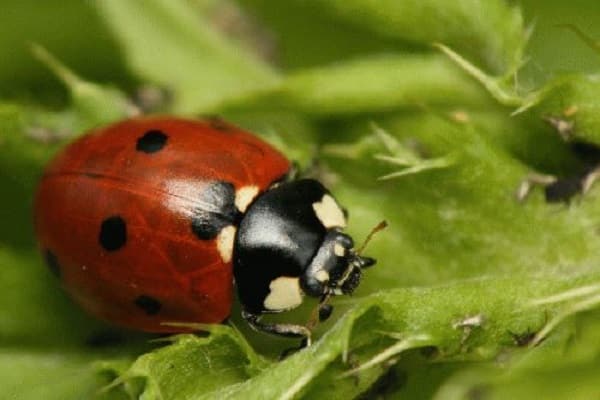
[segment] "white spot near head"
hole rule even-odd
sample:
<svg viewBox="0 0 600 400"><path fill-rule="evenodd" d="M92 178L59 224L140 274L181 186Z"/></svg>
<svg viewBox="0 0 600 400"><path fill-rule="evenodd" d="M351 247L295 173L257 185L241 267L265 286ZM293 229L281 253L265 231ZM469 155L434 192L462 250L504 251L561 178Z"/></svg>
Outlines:
<svg viewBox="0 0 600 400"><path fill-rule="evenodd" d="M269 286L270 292L264 301L264 306L267 310L278 311L286 310L297 307L302 303L303 297L303 292L300 286L299 277L289 277L283 276L272 280Z"/></svg>
<svg viewBox="0 0 600 400"><path fill-rule="evenodd" d="M329 281L329 279L330 277L328 272L322 269L316 272L315 275L316 280L322 283Z"/></svg>
<svg viewBox="0 0 600 400"><path fill-rule="evenodd" d="M339 257L344 257L346 252L344 247L340 244L339 243L335 243L334 248L334 254Z"/></svg>
<svg viewBox="0 0 600 400"><path fill-rule="evenodd" d="M344 228L346 225L346 220L342 210L331 195L325 194L320 202L316 202L312 205L317 217L321 222L325 228L330 228L337 227Z"/></svg>
<svg viewBox="0 0 600 400"><path fill-rule="evenodd" d="M218 235L216 240L218 250L222 260L226 263L230 262L232 258L233 249L236 232L236 227L230 225L223 228Z"/></svg>
<svg viewBox="0 0 600 400"><path fill-rule="evenodd" d="M242 212L245 212L247 208L257 195L259 192L259 188L256 186L244 186L236 191L235 200L235 204L238 210Z"/></svg>

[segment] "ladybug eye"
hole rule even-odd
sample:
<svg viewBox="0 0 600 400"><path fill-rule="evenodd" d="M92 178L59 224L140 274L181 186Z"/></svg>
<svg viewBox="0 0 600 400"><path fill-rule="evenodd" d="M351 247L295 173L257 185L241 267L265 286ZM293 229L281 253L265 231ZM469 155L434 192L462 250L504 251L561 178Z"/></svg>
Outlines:
<svg viewBox="0 0 600 400"><path fill-rule="evenodd" d="M362 273L361 274L361 269L357 268L353 268L352 272L350 274L347 278L343 283L341 287L342 293L347 295L352 293L357 287L359 285Z"/></svg>

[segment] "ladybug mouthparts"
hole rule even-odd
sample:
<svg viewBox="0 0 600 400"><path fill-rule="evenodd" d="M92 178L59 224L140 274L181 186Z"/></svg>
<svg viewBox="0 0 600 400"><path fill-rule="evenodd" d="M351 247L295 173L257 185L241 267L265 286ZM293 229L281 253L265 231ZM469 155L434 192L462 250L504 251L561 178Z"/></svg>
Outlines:
<svg viewBox="0 0 600 400"><path fill-rule="evenodd" d="M369 257L362 257L355 254L350 259L347 273L341 280L337 282L337 288L333 288L334 294L339 295L349 295L353 293L355 289L359 286L362 275L362 269L370 267L376 264L376 259ZM335 292L338 287L338 292Z"/></svg>

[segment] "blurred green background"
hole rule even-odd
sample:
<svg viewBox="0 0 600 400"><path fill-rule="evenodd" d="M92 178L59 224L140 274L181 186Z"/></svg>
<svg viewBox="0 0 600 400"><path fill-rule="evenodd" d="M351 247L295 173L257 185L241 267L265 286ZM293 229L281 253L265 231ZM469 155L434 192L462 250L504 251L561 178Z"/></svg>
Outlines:
<svg viewBox="0 0 600 400"><path fill-rule="evenodd" d="M588 399L598 397L600 272L600 205L596 188L561 203L548 203L537 189L523 203L516 200L514 192L531 171L566 178L581 176L600 161L593 153L600 143L600 81L600 15L596 1L560 1L322 0L275 2L264 0L66 0L60 1L0 0L0 299L0 399L146 398L151 399L251 398L348 398L467 399L508 398ZM233 328L215 327L210 337L183 335L167 343L148 335L125 332L86 316L69 300L42 264L36 250L30 211L35 184L47 160L70 139L92 127L130 116L141 110L190 116L219 114L262 136L327 184L350 212L350 232L359 243L375 223L386 218L391 227L374 239L367 252L378 259L353 298L335 299L336 315L317 330L317 344L279 363L277 356L291 342L251 333L237 316L240 306L234 306ZM565 142L545 120L550 116L571 126ZM303 322L314 303L282 319ZM572 151L581 141L594 151L584 154ZM433 43L443 44L456 53L440 51Z"/></svg>

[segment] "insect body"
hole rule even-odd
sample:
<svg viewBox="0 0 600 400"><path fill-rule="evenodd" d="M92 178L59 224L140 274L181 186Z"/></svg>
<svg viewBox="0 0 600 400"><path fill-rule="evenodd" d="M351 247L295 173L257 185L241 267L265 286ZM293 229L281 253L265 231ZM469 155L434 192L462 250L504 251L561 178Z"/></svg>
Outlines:
<svg viewBox="0 0 600 400"><path fill-rule="evenodd" d="M351 238L342 232L346 224L345 213L332 196L318 181L309 179L287 180L291 163L280 153L258 138L220 120L195 121L168 117L146 117L128 120L93 131L72 143L49 164L41 180L35 199L35 227L40 245L50 268L73 298L92 314L118 325L150 332L177 332L183 329L163 324L169 322L219 323L230 315L234 280L242 305L244 318L256 329L290 337L310 337L309 329L300 325L262 323L261 314L282 312L297 307L306 295L319 298L351 293L359 283L362 269L376 262L356 253Z"/></svg>

